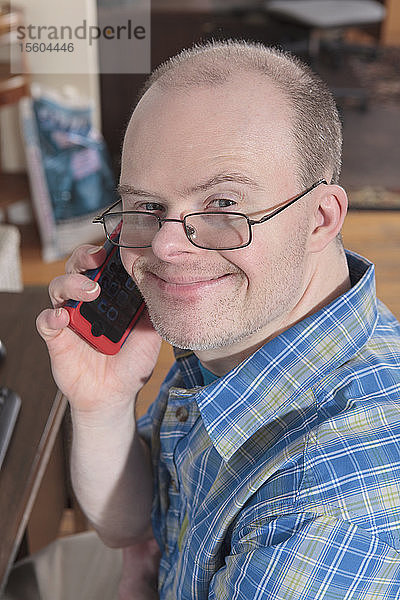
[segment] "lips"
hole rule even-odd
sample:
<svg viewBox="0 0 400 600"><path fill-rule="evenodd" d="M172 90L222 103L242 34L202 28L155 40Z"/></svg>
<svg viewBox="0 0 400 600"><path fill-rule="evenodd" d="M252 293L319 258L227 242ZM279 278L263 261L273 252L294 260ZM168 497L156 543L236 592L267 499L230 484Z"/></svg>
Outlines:
<svg viewBox="0 0 400 600"><path fill-rule="evenodd" d="M146 273L148 281L157 287L161 292L170 296L180 297L201 296L210 288L215 289L228 282L229 279L233 277L231 273L215 276L183 275L177 276L163 275L161 276L151 272Z"/></svg>
<svg viewBox="0 0 400 600"><path fill-rule="evenodd" d="M215 280L225 276L226 274L220 276L206 277L202 276L202 277L198 276L182 277L174 277L160 276L153 274L155 276L164 281L168 284L183 285L190 285L199 283L203 283Z"/></svg>

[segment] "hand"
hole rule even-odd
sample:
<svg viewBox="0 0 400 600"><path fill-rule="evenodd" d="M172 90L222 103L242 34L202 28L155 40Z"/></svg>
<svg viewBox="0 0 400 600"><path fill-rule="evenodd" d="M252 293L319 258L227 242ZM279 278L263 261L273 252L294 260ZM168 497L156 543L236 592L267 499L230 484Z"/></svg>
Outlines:
<svg viewBox="0 0 400 600"><path fill-rule="evenodd" d="M37 330L47 344L54 378L59 388L68 398L72 407L81 412L91 412L132 401L150 376L156 363L161 343L161 339L152 326L146 310L142 315L135 327L118 354L111 356L106 356L94 349L68 327L69 317L68 311L62 308L67 299L90 301L95 299L100 293L100 287L82 274L85 270L99 267L106 258L105 249L96 250L93 246L85 245L76 249L66 264L66 275L55 278L50 284L49 292L53 308L44 310L37 318Z"/></svg>

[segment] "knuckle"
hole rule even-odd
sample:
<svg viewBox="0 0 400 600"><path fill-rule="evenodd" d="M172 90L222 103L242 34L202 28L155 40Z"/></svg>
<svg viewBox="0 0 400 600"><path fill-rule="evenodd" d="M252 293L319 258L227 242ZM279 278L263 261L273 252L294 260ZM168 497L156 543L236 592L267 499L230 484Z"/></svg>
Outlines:
<svg viewBox="0 0 400 600"><path fill-rule="evenodd" d="M65 267L66 273L71 274L77 273L81 273L90 268L93 268L100 260L93 255L93 250L99 247L89 244L85 244L76 248L66 262ZM99 258L101 257L102 253L99 253Z"/></svg>
<svg viewBox="0 0 400 600"><path fill-rule="evenodd" d="M55 278L50 282L49 287L49 294L53 307L58 306L63 300L62 291L64 287L65 278L64 274Z"/></svg>
<svg viewBox="0 0 400 600"><path fill-rule="evenodd" d="M76 249L75 249L71 255L66 262L65 266L65 270L67 274L71 274L74 273L79 272L83 269L82 268L81 248L80 247Z"/></svg>
<svg viewBox="0 0 400 600"><path fill-rule="evenodd" d="M88 282L93 283L91 279L81 273L69 273L67 274L61 275L55 278L50 282L49 289L49 295L53 308L59 308L63 306L66 300L72 299L73 300L84 300L87 296L87 291L92 290L88 286Z"/></svg>
<svg viewBox="0 0 400 600"><path fill-rule="evenodd" d="M51 329L50 327L49 320L51 313L51 309L46 309L43 311L37 316L36 321L36 326L37 330L42 337L46 335L47 332Z"/></svg>

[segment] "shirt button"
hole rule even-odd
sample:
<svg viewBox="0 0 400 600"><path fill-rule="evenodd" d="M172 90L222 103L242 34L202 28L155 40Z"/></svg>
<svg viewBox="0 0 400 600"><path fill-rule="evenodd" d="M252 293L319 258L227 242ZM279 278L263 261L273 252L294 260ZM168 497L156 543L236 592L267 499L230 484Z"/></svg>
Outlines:
<svg viewBox="0 0 400 600"><path fill-rule="evenodd" d="M182 407L178 407L175 414L178 421L183 423L187 421L189 415L188 411L186 407L180 406Z"/></svg>

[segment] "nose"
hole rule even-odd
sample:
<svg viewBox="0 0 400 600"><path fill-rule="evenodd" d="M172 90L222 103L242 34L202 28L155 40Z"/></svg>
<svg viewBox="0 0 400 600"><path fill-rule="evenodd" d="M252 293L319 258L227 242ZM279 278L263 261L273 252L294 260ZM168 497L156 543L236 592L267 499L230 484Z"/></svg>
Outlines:
<svg viewBox="0 0 400 600"><path fill-rule="evenodd" d="M161 227L153 238L152 247L153 253L161 260L168 261L172 261L176 258L178 258L183 254L192 253L197 253L199 249L189 242L185 232L183 223L178 220L164 221Z"/></svg>

